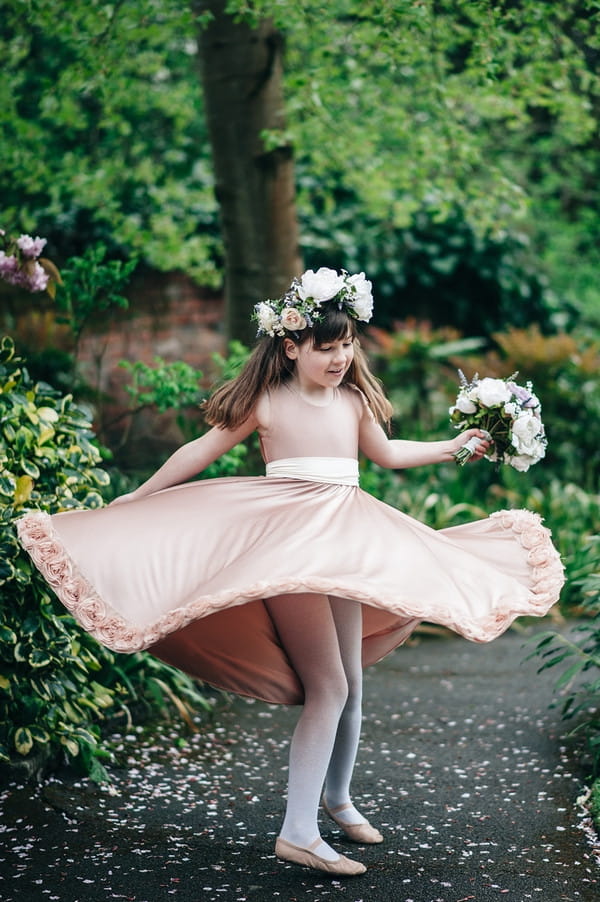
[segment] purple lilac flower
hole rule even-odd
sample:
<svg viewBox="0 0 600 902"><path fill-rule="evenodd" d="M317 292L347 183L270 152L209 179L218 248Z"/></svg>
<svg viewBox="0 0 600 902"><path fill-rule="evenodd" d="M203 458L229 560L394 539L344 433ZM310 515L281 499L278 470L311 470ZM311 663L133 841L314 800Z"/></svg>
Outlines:
<svg viewBox="0 0 600 902"><path fill-rule="evenodd" d="M39 257L43 250L47 242L46 239L40 238L38 235L35 239L28 235L22 234L17 240L17 245L25 257L33 259Z"/></svg>
<svg viewBox="0 0 600 902"><path fill-rule="evenodd" d="M0 251L0 277L10 284L22 287L30 291L41 291L47 288L49 277L43 268L39 263L30 261L28 265L27 269L22 269L16 256L12 255L7 255L4 251Z"/></svg>
<svg viewBox="0 0 600 902"><path fill-rule="evenodd" d="M49 279L48 275L40 264L36 262L34 265L32 270L27 275L25 286L32 292L45 290L47 287Z"/></svg>
<svg viewBox="0 0 600 902"><path fill-rule="evenodd" d="M529 390L511 381L508 386L517 399L520 401L523 408L533 408L538 406L538 401Z"/></svg>
<svg viewBox="0 0 600 902"><path fill-rule="evenodd" d="M0 276L13 284L16 284L14 280L15 276L17 276L19 271L19 266L17 258L13 255L7 255L4 251L0 250Z"/></svg>

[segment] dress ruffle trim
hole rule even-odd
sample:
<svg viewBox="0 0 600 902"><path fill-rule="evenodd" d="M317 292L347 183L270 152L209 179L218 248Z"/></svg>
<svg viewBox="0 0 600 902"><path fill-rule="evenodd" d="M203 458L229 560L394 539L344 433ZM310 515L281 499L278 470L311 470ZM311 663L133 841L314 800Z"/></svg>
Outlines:
<svg viewBox="0 0 600 902"><path fill-rule="evenodd" d="M490 520L499 521L504 529L510 530L527 552L527 559L531 572L532 582L529 601L534 613L539 616L543 616L558 599L565 581L564 568L559 554L551 540L551 531L543 525L541 517L536 513L523 509L501 510L490 515Z"/></svg>
<svg viewBox="0 0 600 902"><path fill-rule="evenodd" d="M101 598L69 556L53 527L50 515L43 512L31 512L16 522L20 542L59 599L84 629L102 644L116 652L131 653L150 647L193 621L207 616L225 608L276 595L312 591L345 597L409 618L432 621L448 626L472 641L487 642L501 634L517 617L527 615L543 616L558 599L564 580L564 570L558 553L551 542L551 532L542 525L540 516L527 510L504 510L491 515L505 530L510 530L527 552L528 563L531 569L531 585L527 604L521 609L496 611L471 624L453 622L452 613L439 607L434 611L395 599L383 599L344 585L338 580L311 578L310 585L300 579L290 579L277 584L264 580L243 588L243 595L232 590L210 596L172 610L147 627L137 627L131 624Z"/></svg>

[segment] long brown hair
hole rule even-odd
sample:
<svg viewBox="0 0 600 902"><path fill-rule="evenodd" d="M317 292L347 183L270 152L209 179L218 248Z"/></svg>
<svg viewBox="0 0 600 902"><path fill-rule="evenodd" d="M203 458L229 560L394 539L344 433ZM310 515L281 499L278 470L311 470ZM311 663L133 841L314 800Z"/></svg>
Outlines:
<svg viewBox="0 0 600 902"><path fill-rule="evenodd" d="M237 428L250 416L261 394L268 389L273 389L291 378L294 370L294 361L289 359L285 351L283 338L266 336L259 341L239 375L219 387L204 405L205 420L211 425L231 429ZM353 384L363 392L373 413L378 421L388 426L392 415L392 406L384 393L381 383L371 372L357 336L356 321L343 310L332 304L326 304L323 308L323 316L321 320L299 332L287 332L286 336L299 345L310 339L316 346L339 340L350 335L354 342L354 358L343 378L343 383Z"/></svg>

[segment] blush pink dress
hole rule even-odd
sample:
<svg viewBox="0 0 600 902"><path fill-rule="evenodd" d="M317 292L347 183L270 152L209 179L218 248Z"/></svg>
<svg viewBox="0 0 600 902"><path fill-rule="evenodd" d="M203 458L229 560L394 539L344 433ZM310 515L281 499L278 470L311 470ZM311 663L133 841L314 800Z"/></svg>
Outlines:
<svg viewBox="0 0 600 902"><path fill-rule="evenodd" d="M268 421L258 430L268 475L194 481L155 493L140 500L96 510L59 513L30 512L17 523L21 542L55 593L86 631L117 653L144 649L215 686L272 702L296 704L304 700L301 684L279 640L262 599L285 593L316 592L359 601L363 610L363 663L372 664L401 644L422 620L440 624L475 642L494 640L520 615L543 615L558 599L564 571L548 532L536 514L522 510L500 511L483 520L436 531L365 493L358 485L358 437L361 416L371 415L361 394L351 386L341 386L328 407L314 406L284 385L269 395Z"/></svg>

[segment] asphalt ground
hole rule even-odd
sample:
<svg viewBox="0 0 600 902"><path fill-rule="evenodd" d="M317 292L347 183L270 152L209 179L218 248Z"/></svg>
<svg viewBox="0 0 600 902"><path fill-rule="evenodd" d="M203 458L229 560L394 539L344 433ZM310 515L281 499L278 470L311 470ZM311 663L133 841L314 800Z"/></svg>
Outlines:
<svg viewBox="0 0 600 902"><path fill-rule="evenodd" d="M343 852L363 861L369 868L360 878L336 879L277 860L272 852L282 815L289 739L298 710L221 696L214 719L191 736L179 722L111 737L117 761L111 768L113 784L101 786L61 773L39 785L11 784L0 793L0 897L3 902L104 902L117 899L132 902L279 902L344 900L348 902L477 902L597 902L600 898L600 847L581 803L583 776L579 751L563 738L569 727L551 705L556 672L536 673L536 661L527 661L526 635L512 631L489 645L473 645L459 638L427 639L400 649L366 672L364 729L355 782L355 801L385 836L385 843L372 847L348 844L333 823L322 820L323 835Z"/></svg>

